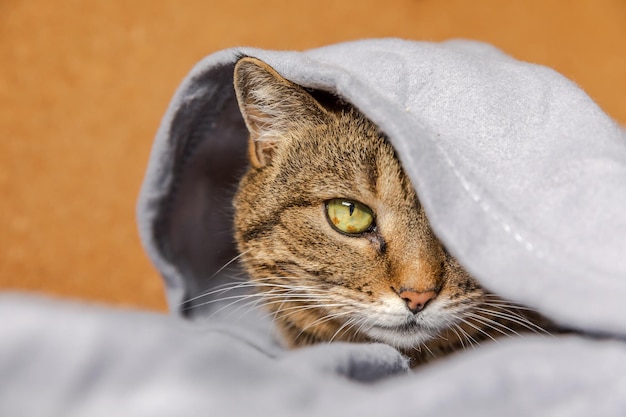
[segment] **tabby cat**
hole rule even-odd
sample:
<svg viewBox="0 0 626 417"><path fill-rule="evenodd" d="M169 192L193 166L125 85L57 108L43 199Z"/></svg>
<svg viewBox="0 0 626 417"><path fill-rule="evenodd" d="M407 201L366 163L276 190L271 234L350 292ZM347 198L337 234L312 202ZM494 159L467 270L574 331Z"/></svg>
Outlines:
<svg viewBox="0 0 626 417"><path fill-rule="evenodd" d="M542 319L531 311L488 292L459 265L433 233L423 208L392 147L374 124L349 105L327 94L307 90L287 80L261 60L243 56L235 66L234 85L240 109L250 134L249 147L250 168L241 181L235 200L235 233L242 264L289 345L293 347L328 341L381 342L392 345L409 357L414 366L488 339L529 330L542 332Z"/></svg>

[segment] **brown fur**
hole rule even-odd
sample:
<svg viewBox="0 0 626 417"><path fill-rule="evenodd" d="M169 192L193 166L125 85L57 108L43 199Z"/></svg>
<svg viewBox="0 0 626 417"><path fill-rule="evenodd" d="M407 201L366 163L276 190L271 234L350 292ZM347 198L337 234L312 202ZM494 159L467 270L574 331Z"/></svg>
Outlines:
<svg viewBox="0 0 626 417"><path fill-rule="evenodd" d="M533 313L486 292L446 251L431 229L425 213L391 146L374 124L350 107L326 108L303 88L288 81L266 64L254 58L241 58L235 67L235 87L241 110L250 133L250 169L242 180L234 202L236 237L243 265L264 298L264 304L273 314L288 344L293 347L327 341L384 342L395 346L411 358L415 365L487 339L537 327L527 318L538 319ZM366 204L375 214L375 228L357 236L340 233L331 226L325 215L325 202L335 198L345 198ZM416 294L432 292L437 295L418 313L411 312L400 293L406 290Z"/></svg>

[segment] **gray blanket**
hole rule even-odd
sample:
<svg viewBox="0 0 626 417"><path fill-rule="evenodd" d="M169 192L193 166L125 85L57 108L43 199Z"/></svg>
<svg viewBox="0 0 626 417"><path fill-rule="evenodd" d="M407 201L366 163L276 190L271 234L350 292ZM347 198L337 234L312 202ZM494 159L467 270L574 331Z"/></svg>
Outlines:
<svg viewBox="0 0 626 417"><path fill-rule="evenodd" d="M172 316L110 309L10 295L0 297L0 415L131 416L323 415L327 416L400 415L475 416L533 415L575 416L626 415L626 133L574 84L548 68L516 61L488 45L458 40L438 44L386 39L346 43L304 52L278 52L241 48L219 52L198 63L174 96L157 135L138 206L139 227L146 250L166 281ZM438 236L463 265L486 286L510 299L532 306L576 334L566 336L513 338L471 349L410 372L400 353L386 345L332 344L291 351L282 348L264 312L233 301L233 291L220 291L220 285L243 278L233 259L230 200L245 165L246 132L234 98L231 69L240 55L253 55L269 63L288 79L305 86L338 94L360 109L388 135L414 185Z"/></svg>

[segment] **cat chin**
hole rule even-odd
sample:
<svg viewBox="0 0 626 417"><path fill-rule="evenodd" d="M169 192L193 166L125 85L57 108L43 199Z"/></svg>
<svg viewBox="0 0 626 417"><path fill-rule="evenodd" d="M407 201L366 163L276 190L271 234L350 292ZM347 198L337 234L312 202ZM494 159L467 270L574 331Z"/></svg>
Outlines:
<svg viewBox="0 0 626 417"><path fill-rule="evenodd" d="M379 327L378 326L370 328L366 331L367 335L373 340L387 344L400 349L405 349L416 348L430 340L436 335L436 332L432 332L419 327L418 325L406 325L395 328Z"/></svg>

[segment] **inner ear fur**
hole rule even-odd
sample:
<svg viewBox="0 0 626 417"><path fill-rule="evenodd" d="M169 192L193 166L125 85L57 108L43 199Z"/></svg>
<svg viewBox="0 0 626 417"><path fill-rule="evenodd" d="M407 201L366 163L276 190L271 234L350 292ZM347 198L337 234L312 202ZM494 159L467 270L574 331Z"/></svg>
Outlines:
<svg viewBox="0 0 626 417"><path fill-rule="evenodd" d="M304 88L291 82L280 75L270 66L257 58L249 57L244 57L237 62L234 69L234 86L239 107L250 135L249 146L249 155L251 163L255 168L260 168L270 163L276 149L288 135L289 131L304 125L321 124L327 122L329 114Z"/></svg>

